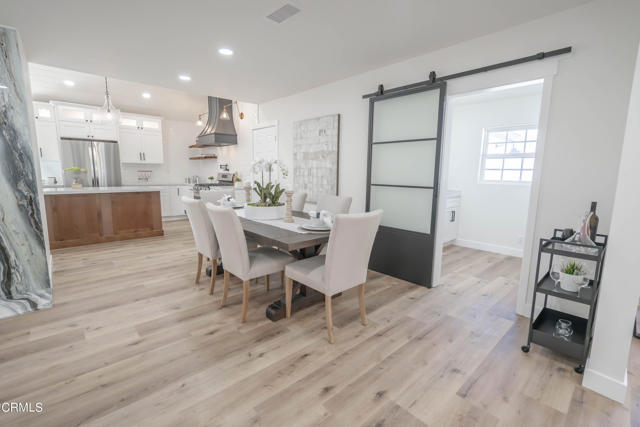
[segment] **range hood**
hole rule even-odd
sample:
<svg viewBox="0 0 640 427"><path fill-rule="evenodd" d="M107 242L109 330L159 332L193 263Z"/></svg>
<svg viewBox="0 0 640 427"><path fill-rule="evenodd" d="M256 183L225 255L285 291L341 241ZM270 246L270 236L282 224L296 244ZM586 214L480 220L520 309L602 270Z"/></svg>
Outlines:
<svg viewBox="0 0 640 427"><path fill-rule="evenodd" d="M237 134L234 126L233 117L233 103L231 100L208 96L208 115L207 122L201 133L197 136L196 141L197 145L218 146L237 145ZM226 110L227 114L222 114Z"/></svg>

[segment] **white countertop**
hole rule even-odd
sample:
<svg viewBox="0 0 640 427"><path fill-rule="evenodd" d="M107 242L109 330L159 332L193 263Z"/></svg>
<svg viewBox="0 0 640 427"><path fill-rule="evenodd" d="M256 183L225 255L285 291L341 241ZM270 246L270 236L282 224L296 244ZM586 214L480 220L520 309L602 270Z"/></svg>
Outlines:
<svg viewBox="0 0 640 427"><path fill-rule="evenodd" d="M143 185L141 186L131 186L109 187L84 187L81 189L72 189L71 187L53 188L43 188L43 193L46 195L86 194L105 193L135 192L148 192L159 191L163 190L159 187L147 185Z"/></svg>

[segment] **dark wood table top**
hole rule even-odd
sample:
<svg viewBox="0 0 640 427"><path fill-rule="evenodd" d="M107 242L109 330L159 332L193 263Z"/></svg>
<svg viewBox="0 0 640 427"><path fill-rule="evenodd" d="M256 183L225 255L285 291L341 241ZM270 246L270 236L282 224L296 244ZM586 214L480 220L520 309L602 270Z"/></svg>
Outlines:
<svg viewBox="0 0 640 427"><path fill-rule="evenodd" d="M256 241L261 245L268 246L274 246L280 249L290 252L305 248L326 244L329 239L329 232L325 233L300 233L260 222L240 217L240 219L246 236L251 238ZM294 211L293 215L297 217L309 217L304 212Z"/></svg>

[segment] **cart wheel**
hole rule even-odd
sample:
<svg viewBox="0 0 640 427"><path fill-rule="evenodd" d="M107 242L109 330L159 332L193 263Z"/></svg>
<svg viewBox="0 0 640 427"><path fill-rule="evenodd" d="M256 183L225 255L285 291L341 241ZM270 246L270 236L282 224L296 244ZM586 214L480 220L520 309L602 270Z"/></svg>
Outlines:
<svg viewBox="0 0 640 427"><path fill-rule="evenodd" d="M523 345L521 348L521 349L524 353L528 353L530 349L530 346L528 345Z"/></svg>
<svg viewBox="0 0 640 427"><path fill-rule="evenodd" d="M584 365L581 364L581 365L576 366L574 369L575 372L581 374L584 372Z"/></svg>

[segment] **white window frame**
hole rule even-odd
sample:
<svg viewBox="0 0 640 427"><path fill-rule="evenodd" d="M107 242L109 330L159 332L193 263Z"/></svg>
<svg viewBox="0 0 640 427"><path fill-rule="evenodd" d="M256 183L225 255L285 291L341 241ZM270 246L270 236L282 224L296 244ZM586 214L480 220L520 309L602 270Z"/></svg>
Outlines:
<svg viewBox="0 0 640 427"><path fill-rule="evenodd" d="M483 132L480 163L478 178L478 182L484 184L519 185L531 185L533 180L527 181L522 181L522 170L535 170L535 160L538 147L539 133L535 139L536 147L536 151L529 153L525 152L519 153L488 154L489 134L493 132L506 132L518 130L523 130L528 131L534 129L539 130L537 124L527 124L525 125L506 126L498 127L484 128ZM520 170L520 180L503 180L502 176L504 172L504 160L510 158L522 158L524 164L524 159L529 158L534 159L534 164L533 169L522 168L522 163L520 169L505 169L508 170ZM501 170L501 180L488 180L484 178L484 170L498 170L485 167L487 159L503 159L503 164ZM525 144L525 151L527 142L533 142L534 140L527 141L525 136L525 141L521 141ZM505 144L510 143L507 136Z"/></svg>

